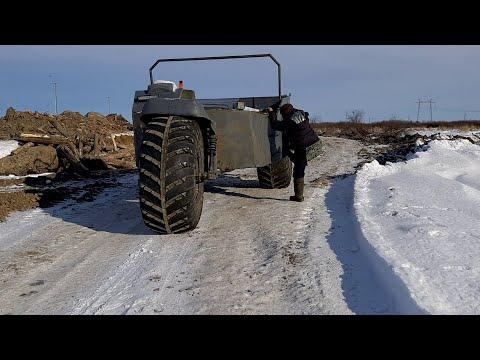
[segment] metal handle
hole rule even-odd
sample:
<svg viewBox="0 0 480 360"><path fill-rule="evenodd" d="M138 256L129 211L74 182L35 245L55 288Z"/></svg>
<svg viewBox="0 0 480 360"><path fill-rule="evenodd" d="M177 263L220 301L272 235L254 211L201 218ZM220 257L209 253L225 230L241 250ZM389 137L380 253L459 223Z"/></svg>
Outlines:
<svg viewBox="0 0 480 360"><path fill-rule="evenodd" d="M246 55L224 56L206 57L184 58L159 59L150 67L149 71L151 84L153 84L153 70L159 63L164 62L172 62L193 61L214 60L229 59L252 58L266 57L270 57L276 64L278 68L278 90L279 102L281 99L281 66L279 62L270 54L255 54L251 55Z"/></svg>

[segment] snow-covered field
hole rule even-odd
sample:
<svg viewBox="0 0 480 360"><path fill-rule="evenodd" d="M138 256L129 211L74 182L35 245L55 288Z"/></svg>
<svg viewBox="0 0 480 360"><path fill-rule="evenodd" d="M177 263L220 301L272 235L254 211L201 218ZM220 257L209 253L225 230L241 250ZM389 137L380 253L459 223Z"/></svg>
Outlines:
<svg viewBox="0 0 480 360"><path fill-rule="evenodd" d="M399 163L382 166L375 162L365 165L356 177L354 204L356 214L364 239L405 284L417 304L429 313L438 314L480 314L480 147L465 140L434 140L420 152L414 153L406 163Z"/></svg>
<svg viewBox="0 0 480 360"><path fill-rule="evenodd" d="M137 176L130 174L120 177L118 188L106 189L94 202L78 204L71 201L47 209L13 213L0 227L0 314L363 314L480 314L480 184L480 147L466 140L435 140L422 147L405 162L381 166L375 161L365 165L354 175L354 167L360 160L357 155L363 146L354 140L324 138L326 152L308 164L306 175L305 203L293 203L286 200L293 191L291 185L288 189L268 190L258 188L255 169L236 170L206 185L203 213L198 228L187 234L162 236L154 234L143 225L138 207Z"/></svg>

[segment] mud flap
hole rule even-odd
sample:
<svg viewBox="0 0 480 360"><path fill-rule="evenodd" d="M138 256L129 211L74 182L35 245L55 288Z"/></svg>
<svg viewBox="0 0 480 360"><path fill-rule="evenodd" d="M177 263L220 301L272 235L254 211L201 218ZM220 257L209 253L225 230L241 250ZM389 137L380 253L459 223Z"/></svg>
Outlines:
<svg viewBox="0 0 480 360"><path fill-rule="evenodd" d="M322 141L319 139L317 142L311 145L306 148L307 162L312 160L314 159L323 153L323 150Z"/></svg>

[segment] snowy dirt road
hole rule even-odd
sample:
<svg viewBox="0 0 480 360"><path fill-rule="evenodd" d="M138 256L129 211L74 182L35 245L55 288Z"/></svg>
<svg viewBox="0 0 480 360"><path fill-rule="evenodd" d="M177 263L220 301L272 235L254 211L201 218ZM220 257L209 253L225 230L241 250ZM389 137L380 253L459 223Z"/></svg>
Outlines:
<svg viewBox="0 0 480 360"><path fill-rule="evenodd" d="M236 170L206 184L202 217L197 228L188 234L160 236L144 227L139 210L136 173L119 176L117 187L107 189L93 201L79 204L69 200L51 208L14 213L0 227L0 314L317 314L400 313L393 296L382 281L388 277L376 277L371 264L372 259L363 259L354 229L348 222L356 220L352 218L353 181L349 177L331 182L333 177L352 173L360 160L357 154L363 147L358 141L336 138L324 138L325 153L309 163L306 173L305 203L293 203L287 200L293 192L291 184L288 189L270 190L258 188L256 169Z"/></svg>

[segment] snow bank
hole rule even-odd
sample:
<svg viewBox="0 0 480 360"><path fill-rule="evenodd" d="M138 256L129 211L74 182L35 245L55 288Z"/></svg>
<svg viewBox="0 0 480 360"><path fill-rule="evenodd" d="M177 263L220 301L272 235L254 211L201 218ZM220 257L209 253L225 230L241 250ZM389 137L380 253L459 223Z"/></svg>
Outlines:
<svg viewBox="0 0 480 360"><path fill-rule="evenodd" d="M480 314L480 222L480 147L465 140L434 140L424 147L425 151L413 154L406 163L387 164L384 168L374 162L366 165L358 172L354 190L354 207L363 235L377 253L389 263L395 273L407 286L412 297L421 308L432 314Z"/></svg>

